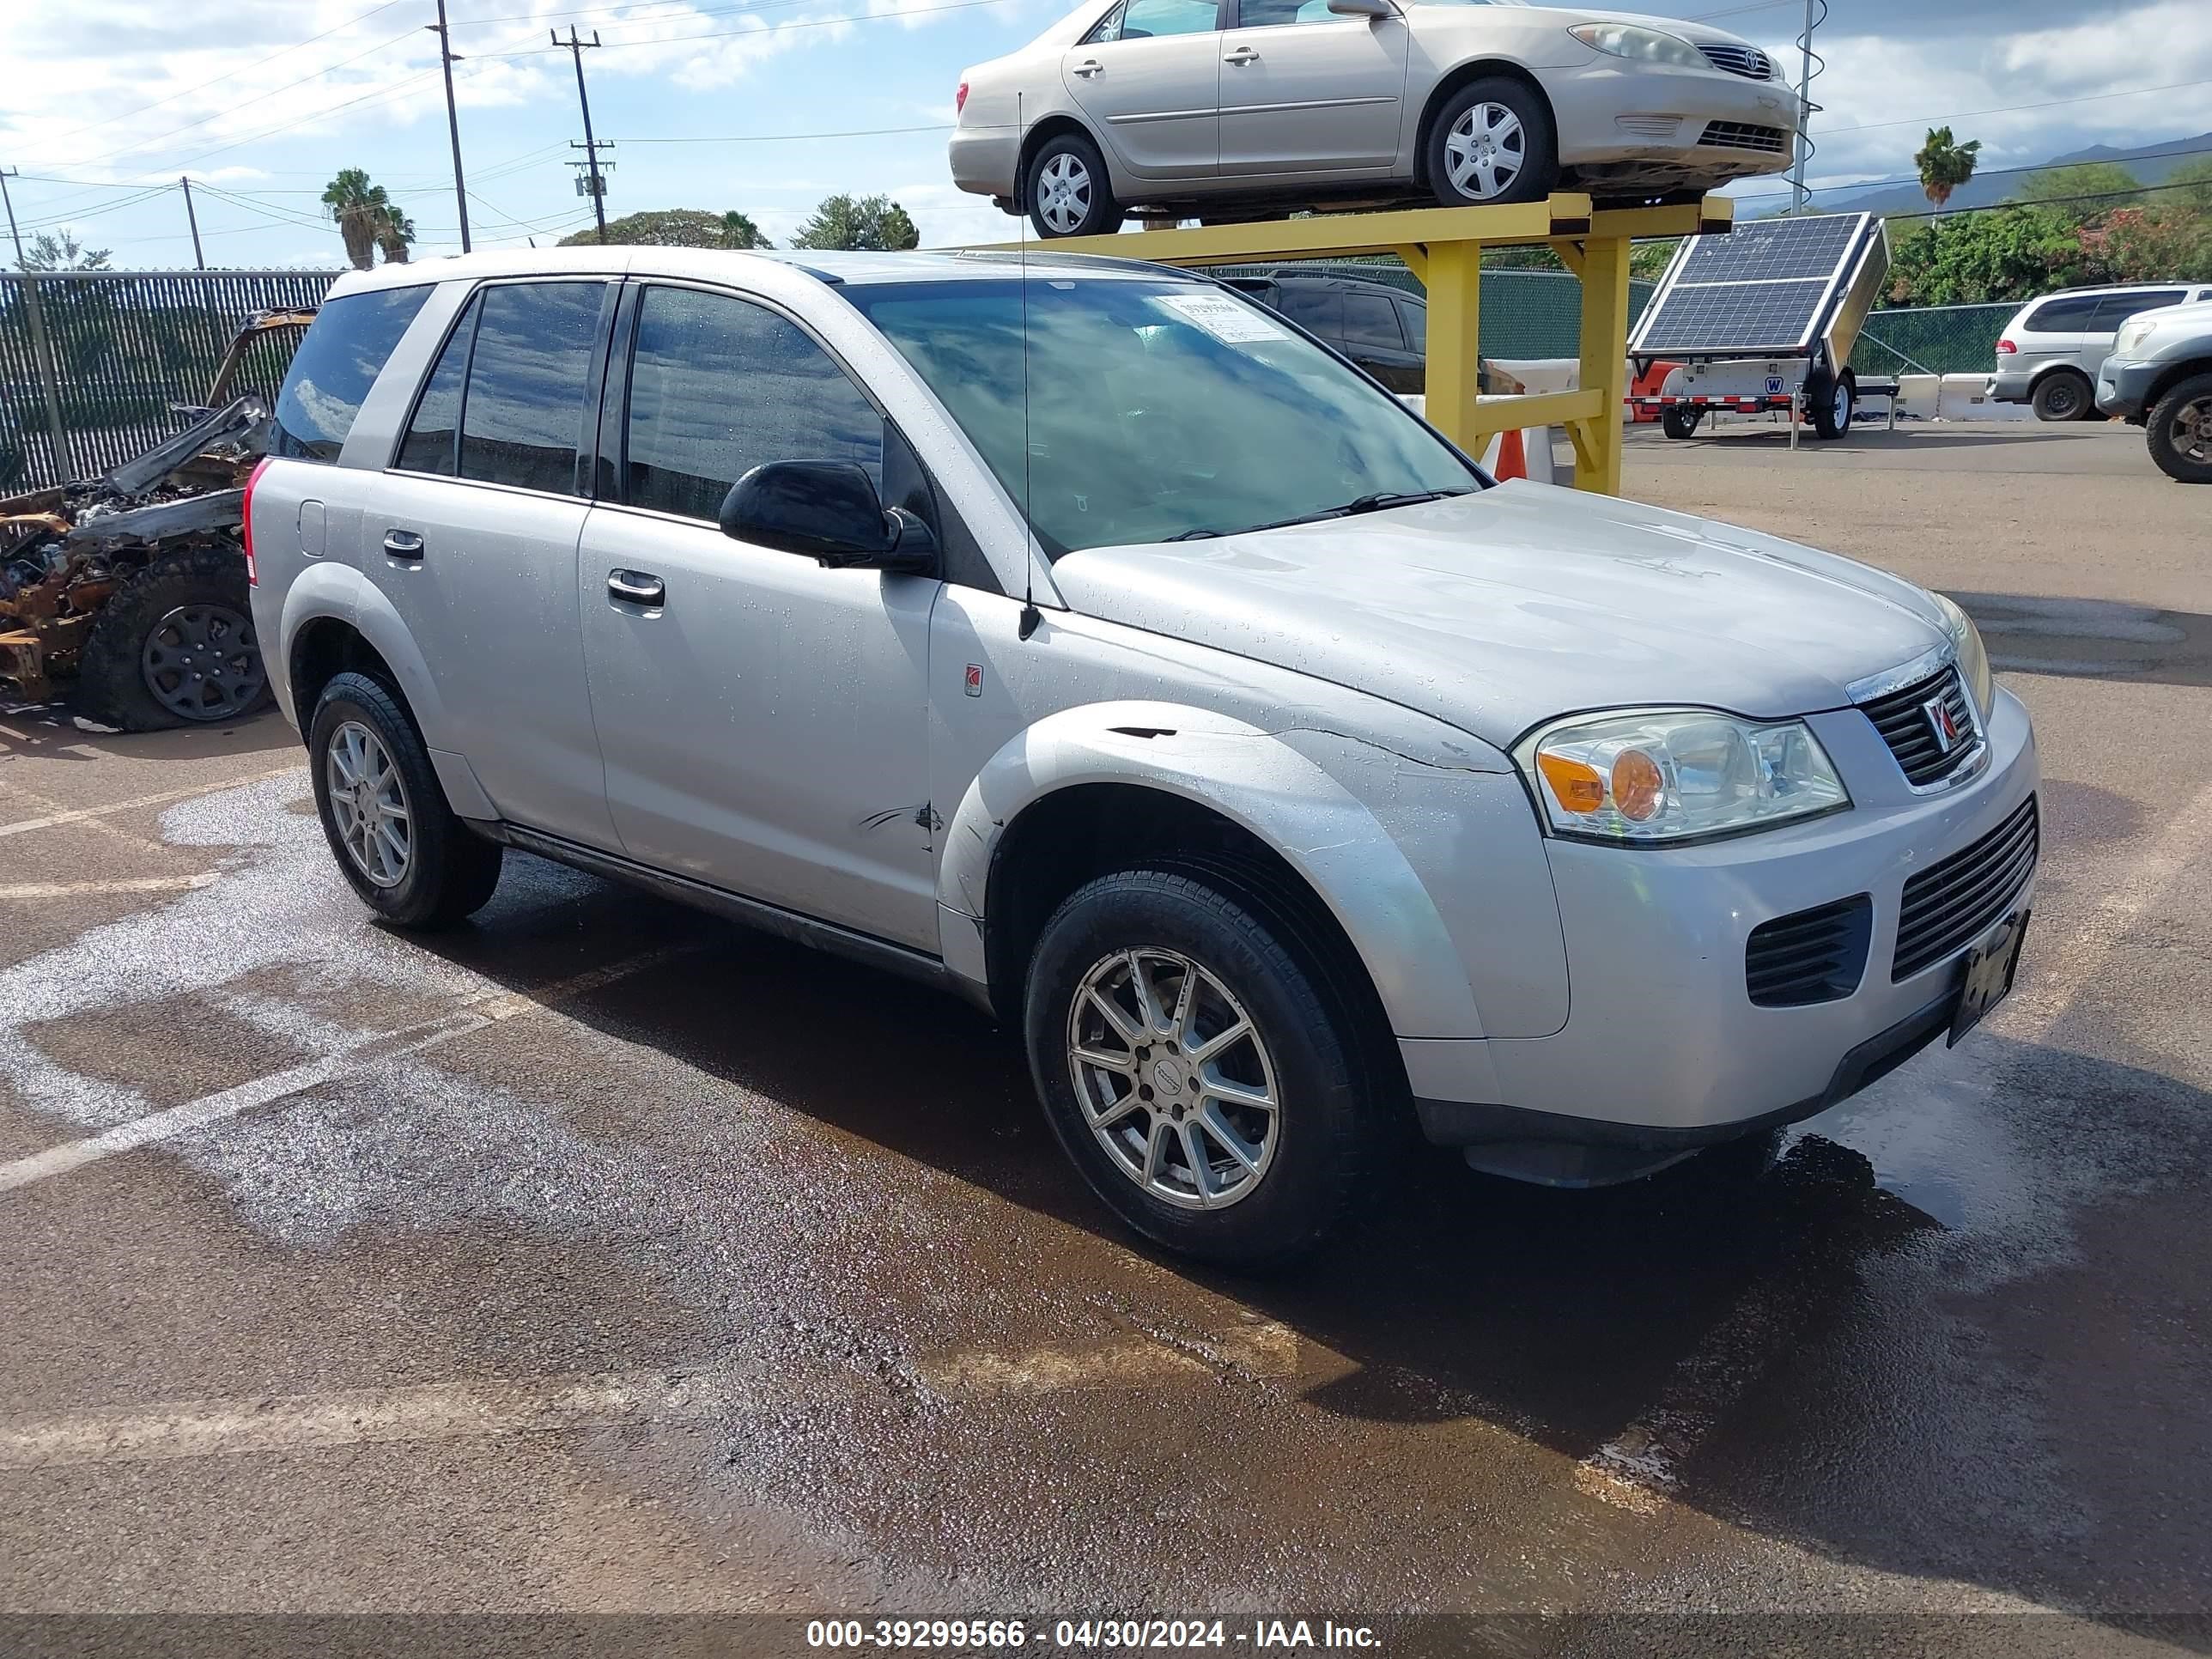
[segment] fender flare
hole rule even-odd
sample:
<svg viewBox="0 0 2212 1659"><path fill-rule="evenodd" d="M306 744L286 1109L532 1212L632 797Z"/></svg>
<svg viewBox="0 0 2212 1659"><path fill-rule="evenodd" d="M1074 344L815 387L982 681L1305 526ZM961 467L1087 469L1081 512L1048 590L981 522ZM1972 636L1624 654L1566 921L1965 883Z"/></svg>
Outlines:
<svg viewBox="0 0 2212 1659"><path fill-rule="evenodd" d="M301 631L315 621L335 620L347 623L380 655L399 682L399 689L429 749L453 749L451 723L426 660L395 608L380 591L351 566L319 561L306 568L285 592L282 628L283 667L288 698L294 654ZM313 710L295 710L295 723L303 728Z"/></svg>
<svg viewBox="0 0 2212 1659"><path fill-rule="evenodd" d="M1242 827L1283 857L1333 915L1356 950L1396 1032L1483 1034L1468 974L1440 914L1399 847L1368 808L1314 762L1264 728L1212 711L1161 702L1118 701L1079 706L1042 719L1010 738L975 774L945 829L938 883L945 961L957 975L988 994L987 908L994 859L1006 831L1029 807L1065 788L1101 782L1133 785L1192 800Z"/></svg>

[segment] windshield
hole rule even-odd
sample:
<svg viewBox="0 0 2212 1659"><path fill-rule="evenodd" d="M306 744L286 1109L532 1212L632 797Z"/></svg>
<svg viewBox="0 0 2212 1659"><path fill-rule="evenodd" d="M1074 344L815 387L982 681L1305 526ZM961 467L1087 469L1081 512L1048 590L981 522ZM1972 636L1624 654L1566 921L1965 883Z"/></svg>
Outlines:
<svg viewBox="0 0 2212 1659"><path fill-rule="evenodd" d="M1028 279L1028 469L1024 466L1023 291L1018 278L855 286L843 290L910 362L965 431L1015 502L1028 501L1030 523L1049 557L1083 548L1226 533L1477 488L1479 480L1464 462L1386 392L1243 297L1197 283L1052 276Z"/></svg>

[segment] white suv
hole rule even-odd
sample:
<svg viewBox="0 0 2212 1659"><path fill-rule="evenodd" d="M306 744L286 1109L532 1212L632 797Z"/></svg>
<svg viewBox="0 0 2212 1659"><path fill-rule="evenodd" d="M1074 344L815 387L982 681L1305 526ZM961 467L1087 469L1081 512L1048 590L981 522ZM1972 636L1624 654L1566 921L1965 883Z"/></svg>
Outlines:
<svg viewBox="0 0 2212 1659"><path fill-rule="evenodd" d="M1569 1185L1621 1179L1828 1105L1990 1006L2016 965L2038 858L2037 756L2027 711L1993 681L1974 627L1955 606L1894 577L1772 538L1589 494L1490 479L1376 382L1274 313L1206 279L1119 262L897 255L761 256L618 246L471 257L345 275L299 349L248 503L256 617L280 702L308 738L316 798L338 868L370 908L400 926L453 924L487 902L508 848L558 859L963 994L1023 1034L1049 1123L1091 1185L1131 1225L1173 1247L1247 1264L1294 1255L1385 1181L1377 1164L1405 1117L1481 1168Z"/></svg>
<svg viewBox="0 0 2212 1659"><path fill-rule="evenodd" d="M2007 325L1996 348L1996 368L1984 394L1997 403L2032 404L2038 418L2051 422L2096 418L2095 382L2120 328L2134 316L2149 310L2212 297L2212 283L2176 283L2066 290L2041 298L2022 307Z"/></svg>

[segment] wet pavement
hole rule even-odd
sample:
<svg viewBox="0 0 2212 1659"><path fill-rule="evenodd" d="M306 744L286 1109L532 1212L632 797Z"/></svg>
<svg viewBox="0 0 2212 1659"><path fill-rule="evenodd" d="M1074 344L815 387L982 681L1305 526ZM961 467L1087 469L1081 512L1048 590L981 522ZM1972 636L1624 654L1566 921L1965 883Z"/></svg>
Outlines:
<svg viewBox="0 0 2212 1659"><path fill-rule="evenodd" d="M1418 1152L1389 1171L1389 1201L1312 1271L1261 1282L1194 1271L1121 1235L1053 1148L1012 1040L963 1005L519 855L475 925L427 942L373 926L331 867L291 732L271 717L215 733L90 735L54 709L0 713L0 1609L1121 1613L1617 1613L1633 1651L1751 1650L1762 1626L1670 1623L1696 1612L1973 1614L1931 1650L2201 1651L2154 1615L2212 1613L2212 1246L2206 1235L2212 1078L2212 756L2206 501L2150 473L2136 435L2079 429L2039 465L2022 434L1985 446L1784 453L1756 438L1632 450L1631 493L1796 533L1958 592L2039 723L2046 772L2045 867L2021 987L1980 1031L1789 1133L1600 1194L1520 1188ZM1510 1626L1505 1651L1595 1651L1587 1627ZM2021 518L2016 498L2050 475L2066 488ZM2193 578L2171 543L2197 535Z"/></svg>

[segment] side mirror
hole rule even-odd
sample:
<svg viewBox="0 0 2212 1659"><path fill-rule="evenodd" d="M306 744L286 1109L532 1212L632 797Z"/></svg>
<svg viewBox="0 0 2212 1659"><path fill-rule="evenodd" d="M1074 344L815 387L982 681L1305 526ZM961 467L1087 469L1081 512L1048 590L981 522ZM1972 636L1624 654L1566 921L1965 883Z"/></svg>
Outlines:
<svg viewBox="0 0 2212 1659"><path fill-rule="evenodd" d="M732 485L720 511L719 524L724 534L750 544L811 557L828 568L874 568L905 574L933 574L937 562L934 540L922 521L902 510L885 510L865 467L846 461L776 461L757 465Z"/></svg>
<svg viewBox="0 0 2212 1659"><path fill-rule="evenodd" d="M1337 15L1372 19L1391 18L1398 15L1389 0L1328 0L1328 10Z"/></svg>

